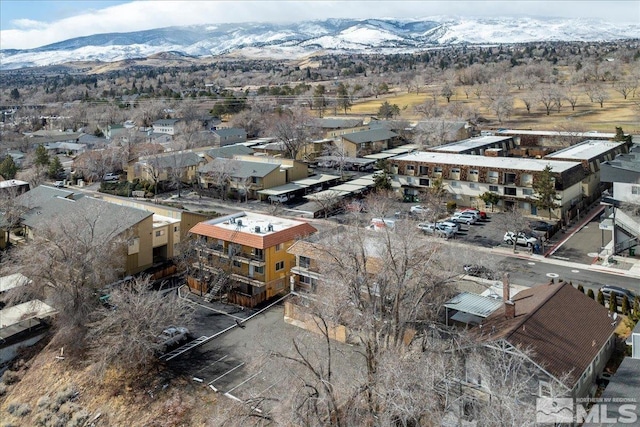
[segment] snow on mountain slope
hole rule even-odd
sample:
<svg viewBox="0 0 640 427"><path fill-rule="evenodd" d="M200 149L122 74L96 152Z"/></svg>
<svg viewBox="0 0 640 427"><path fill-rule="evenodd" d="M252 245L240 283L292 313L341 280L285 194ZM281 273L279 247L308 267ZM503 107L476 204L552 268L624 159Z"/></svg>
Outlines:
<svg viewBox="0 0 640 427"><path fill-rule="evenodd" d="M246 57L291 59L304 57L318 51L341 53L402 53L419 51L433 47L460 43L481 44L502 44L547 41L604 41L640 38L640 24L613 24L592 19L474 18L432 17L412 20L388 19L333 19L285 24L255 23L206 25L164 28L127 33L102 34L72 39L39 48L26 50L0 50L0 69L11 69L58 64L74 61L96 61L111 62L125 59L146 57L158 53L172 51L191 56L202 57L233 53Z"/></svg>

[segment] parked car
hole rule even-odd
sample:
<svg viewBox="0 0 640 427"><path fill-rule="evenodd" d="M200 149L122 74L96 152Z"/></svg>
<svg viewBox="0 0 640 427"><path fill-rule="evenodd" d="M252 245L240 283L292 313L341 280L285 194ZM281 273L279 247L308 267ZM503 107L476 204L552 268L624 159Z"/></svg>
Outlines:
<svg viewBox="0 0 640 427"><path fill-rule="evenodd" d="M418 205L414 205L416 206L411 206L410 211L410 213L415 214L426 214L430 212L432 210L431 209L424 206Z"/></svg>
<svg viewBox="0 0 640 427"><path fill-rule="evenodd" d="M481 220L485 220L487 219L487 215L486 212L471 208L464 208L466 209L461 209L460 212L472 212L476 214Z"/></svg>
<svg viewBox="0 0 640 427"><path fill-rule="evenodd" d="M538 239L535 237L527 234L523 232L516 233L512 232L506 232L503 238L503 241L510 245L516 244L525 246L532 247L538 243Z"/></svg>
<svg viewBox="0 0 640 427"><path fill-rule="evenodd" d="M458 233L460 230L460 224L455 222L449 221L441 221L436 223L439 227L447 229L451 229L454 233Z"/></svg>
<svg viewBox="0 0 640 427"><path fill-rule="evenodd" d="M290 198L288 194L283 194L279 195L272 195L268 196L268 200L272 203L282 203L286 202L290 200Z"/></svg>
<svg viewBox="0 0 640 427"><path fill-rule="evenodd" d="M477 221L477 217L474 215L470 213L461 213L459 212L454 214L450 219L452 222L468 224L466 225L475 224Z"/></svg>
<svg viewBox="0 0 640 427"><path fill-rule="evenodd" d="M449 229L440 227L435 223L419 223L418 226L425 234L435 235L435 236L448 238L453 237L454 231Z"/></svg>
<svg viewBox="0 0 640 427"><path fill-rule="evenodd" d="M466 274L472 276L482 278L489 280L494 280L498 279L497 274L492 270L486 267L479 265L473 264L468 265L464 265L464 270Z"/></svg>
<svg viewBox="0 0 640 427"><path fill-rule="evenodd" d="M636 295L631 291L625 288L620 287L611 285L606 285L600 288L600 290L604 296L605 302L608 303L611 292L616 296L617 305L621 305L625 295L628 299L631 306L635 299Z"/></svg>
<svg viewBox="0 0 640 427"><path fill-rule="evenodd" d="M103 181L119 181L120 177L120 175L115 173L107 173L107 174L103 176Z"/></svg>
<svg viewBox="0 0 640 427"><path fill-rule="evenodd" d="M162 331L162 333L157 337L157 341L161 350L163 352L172 347L185 341L189 338L189 331L186 327L182 327L170 326Z"/></svg>
<svg viewBox="0 0 640 427"><path fill-rule="evenodd" d="M66 185L64 185L64 181L56 181L55 183L55 187L58 188L62 188Z"/></svg>
<svg viewBox="0 0 640 427"><path fill-rule="evenodd" d="M392 229L394 228L396 223L396 219L394 218L372 218L369 227L372 229L377 229L388 228Z"/></svg>
<svg viewBox="0 0 640 427"><path fill-rule="evenodd" d="M529 228L534 231L538 231L547 232L551 231L554 227L554 225L543 221L535 220L537 221L533 221L529 222Z"/></svg>

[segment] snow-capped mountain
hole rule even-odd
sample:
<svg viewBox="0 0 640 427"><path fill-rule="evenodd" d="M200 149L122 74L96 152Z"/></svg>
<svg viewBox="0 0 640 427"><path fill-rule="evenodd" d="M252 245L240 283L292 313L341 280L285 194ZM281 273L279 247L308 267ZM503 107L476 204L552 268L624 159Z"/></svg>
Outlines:
<svg viewBox="0 0 640 427"><path fill-rule="evenodd" d="M0 69L11 69L58 64L75 61L93 61L110 62L134 58L142 58L164 52L171 52L188 56L203 57L234 53L242 56L256 58L300 58L320 51L326 53L390 53L413 52L439 46L464 43L475 44L505 44L548 41L605 41L640 38L640 24L616 24L590 19L476 18L456 18L437 17L413 20L383 19L334 19L286 24L253 23L233 24L217 24L196 26L163 28L136 32L100 34L72 39L34 49L20 50L10 49L0 50Z"/></svg>

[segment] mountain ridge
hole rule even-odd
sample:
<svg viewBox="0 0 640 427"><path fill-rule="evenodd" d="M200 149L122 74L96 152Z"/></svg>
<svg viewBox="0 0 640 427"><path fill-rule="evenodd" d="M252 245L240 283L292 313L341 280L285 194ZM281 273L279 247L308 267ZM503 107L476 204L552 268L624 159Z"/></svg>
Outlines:
<svg viewBox="0 0 640 427"><path fill-rule="evenodd" d="M112 62L135 58L142 58L164 52L173 52L192 57L213 57L232 53L260 57L256 59L294 59L311 55L318 51L329 53L399 53L416 52L432 48L458 44L508 44L553 41L608 41L640 38L640 24L612 24L601 20L578 18L573 19L555 18L467 18L438 16L429 18L415 19L374 18L368 19L333 19L295 22L286 24L264 23L216 24L169 27L123 33L106 33L74 38L31 49L0 49L0 69L8 70L83 61Z"/></svg>

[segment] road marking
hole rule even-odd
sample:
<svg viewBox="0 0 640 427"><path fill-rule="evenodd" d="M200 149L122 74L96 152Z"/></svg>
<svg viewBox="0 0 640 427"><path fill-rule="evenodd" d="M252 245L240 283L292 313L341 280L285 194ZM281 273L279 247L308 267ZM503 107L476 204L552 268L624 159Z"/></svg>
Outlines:
<svg viewBox="0 0 640 427"><path fill-rule="evenodd" d="M546 276L552 278L558 278L559 276L558 274L554 273L547 273Z"/></svg>
<svg viewBox="0 0 640 427"><path fill-rule="evenodd" d="M210 385L215 382L232 372L239 368L245 364L245 362L243 362L238 365L221 375L215 379L209 382L208 385Z"/></svg>
<svg viewBox="0 0 640 427"><path fill-rule="evenodd" d="M230 393L236 389L254 378L259 375L263 371L259 371L245 380L240 383L226 392L226 393Z"/></svg>
<svg viewBox="0 0 640 427"><path fill-rule="evenodd" d="M587 253L587 256L591 258L594 258L599 256L599 253L593 252L589 252L591 253Z"/></svg>
<svg viewBox="0 0 640 427"><path fill-rule="evenodd" d="M225 355L223 356L217 360L206 366L205 366L197 371L195 372L200 372L205 369L206 369L223 360L229 356L227 355Z"/></svg>
<svg viewBox="0 0 640 427"><path fill-rule="evenodd" d="M581 271L577 270L573 269L575 270L571 270L572 273L578 273Z"/></svg>
<svg viewBox="0 0 640 427"><path fill-rule="evenodd" d="M534 265L537 263L533 262L528 262L528 265Z"/></svg>

